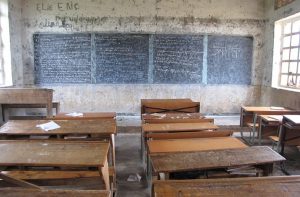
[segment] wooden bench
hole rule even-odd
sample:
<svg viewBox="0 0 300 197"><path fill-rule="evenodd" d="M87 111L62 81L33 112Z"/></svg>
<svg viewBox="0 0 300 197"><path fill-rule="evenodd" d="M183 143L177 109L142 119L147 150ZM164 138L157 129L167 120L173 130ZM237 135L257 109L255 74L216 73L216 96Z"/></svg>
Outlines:
<svg viewBox="0 0 300 197"><path fill-rule="evenodd" d="M69 113L59 113L55 116L49 119L56 120L80 120L85 119L89 120L106 119L116 119L116 112L86 112L81 116L74 116L66 115Z"/></svg>
<svg viewBox="0 0 300 197"><path fill-rule="evenodd" d="M53 90L51 89L39 88L0 88L0 104L5 106L3 110L2 108L2 112L3 120L6 121L7 119L6 109L10 107L10 105L12 105L16 107L18 105L23 105L28 106L33 105L41 105L46 107L47 113L47 117L52 117L53 115L52 108L53 110Z"/></svg>
<svg viewBox="0 0 300 197"><path fill-rule="evenodd" d="M214 120L210 118L207 118L200 113L159 113L155 113L153 114L142 114L142 119L143 123L183 123L202 122L206 122L206 121L214 123L213 122Z"/></svg>
<svg viewBox="0 0 300 197"><path fill-rule="evenodd" d="M56 168L72 170L81 170L88 171L93 168L103 182L106 190L110 190L111 184L109 177L109 169L107 160L107 156L109 148L109 143L105 142L93 142L51 141L1 141L0 145L2 148L0 154L0 166L4 168L11 169L25 168L26 169L39 168L41 173L43 168ZM0 174L0 178L5 181L24 187L28 187L37 189L42 188L36 185L14 177L1 173Z"/></svg>
<svg viewBox="0 0 300 197"><path fill-rule="evenodd" d="M196 113L200 112L200 102L194 102L190 99L142 99L141 102L141 114L150 113L148 114L155 113Z"/></svg>
<svg viewBox="0 0 300 197"><path fill-rule="evenodd" d="M153 186L152 197L163 197L186 196L208 197L217 196L262 196L266 197L281 196L299 196L300 190L300 176L289 176L287 177L263 177L255 178L257 177L249 178L220 179L190 180L178 180L154 181Z"/></svg>
<svg viewBox="0 0 300 197"><path fill-rule="evenodd" d="M5 114L7 114L7 110L16 108L18 109L22 108L27 109L27 108L34 109L32 108L38 109L47 108L46 104L3 104L2 107L4 111ZM25 116L9 116L8 120L31 120L42 119L46 119L47 117L48 116L40 115L27 115ZM52 105L53 109L55 109L55 114L58 114L60 111L60 103L58 102L53 102Z"/></svg>
<svg viewBox="0 0 300 197"><path fill-rule="evenodd" d="M151 154L150 157L154 172L161 177L168 177L168 174L174 172L181 172L195 170L200 170L223 169L232 168L246 166L254 166L263 170L263 175L268 176L273 170L273 163L282 161L286 160L280 155L272 150L271 148L263 146L258 147L250 147L234 149L214 150L192 152L176 153L167 153Z"/></svg>
<svg viewBox="0 0 300 197"><path fill-rule="evenodd" d="M0 188L0 191L1 197L42 197L40 196L47 197L97 197L111 197L111 195L110 191L102 190L59 190L55 189L51 190L50 189L36 190L32 189L14 188Z"/></svg>

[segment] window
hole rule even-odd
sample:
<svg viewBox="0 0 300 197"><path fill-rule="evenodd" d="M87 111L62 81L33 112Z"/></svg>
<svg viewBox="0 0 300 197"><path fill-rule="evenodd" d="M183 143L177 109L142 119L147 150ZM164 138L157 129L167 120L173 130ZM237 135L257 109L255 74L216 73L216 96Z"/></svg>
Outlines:
<svg viewBox="0 0 300 197"><path fill-rule="evenodd" d="M8 5L7 0L0 0L0 86L8 86L12 85L11 61L10 42L9 26L8 11Z"/></svg>
<svg viewBox="0 0 300 197"><path fill-rule="evenodd" d="M274 51L274 67L278 68L274 69L278 76L273 77L273 85L276 86L286 88L300 89L300 14L280 21L275 23L275 34Z"/></svg>

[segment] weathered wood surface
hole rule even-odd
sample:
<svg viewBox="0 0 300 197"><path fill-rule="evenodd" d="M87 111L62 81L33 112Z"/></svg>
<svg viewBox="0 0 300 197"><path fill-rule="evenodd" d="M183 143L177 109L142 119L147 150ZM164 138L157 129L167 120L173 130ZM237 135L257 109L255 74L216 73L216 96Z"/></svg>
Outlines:
<svg viewBox="0 0 300 197"><path fill-rule="evenodd" d="M13 120L9 121L3 125L0 129L0 135L56 135L79 134L116 134L116 121L112 119L100 119L98 120L54 120L61 128L49 131L45 131L41 129L36 127L36 125L46 123L50 120Z"/></svg>
<svg viewBox="0 0 300 197"><path fill-rule="evenodd" d="M258 196L271 197L282 197L280 196L298 197L300 192L300 176L290 176L286 177L273 177L247 178L221 179L189 180L180 180L154 181L154 191L153 196L156 197L192 196L196 197L227 196L249 196L254 197Z"/></svg>
<svg viewBox="0 0 300 197"><path fill-rule="evenodd" d="M207 118L200 113L156 113L153 114L144 114L142 115L142 119L144 123L175 123L184 122L188 123L197 122L212 122L212 124L214 120L211 118Z"/></svg>
<svg viewBox="0 0 300 197"><path fill-rule="evenodd" d="M142 128L145 133L150 132L176 132L193 131L210 130L214 130L219 128L219 127L209 122L204 122L202 123L168 123L162 124L164 123L158 124L144 124L143 123Z"/></svg>
<svg viewBox="0 0 300 197"><path fill-rule="evenodd" d="M107 156L109 147L109 143L103 142L83 142L61 141L0 141L0 166L45 166L58 167L62 166L73 167L100 167L104 166L107 160Z"/></svg>
<svg viewBox="0 0 300 197"><path fill-rule="evenodd" d="M246 165L258 165L277 162L286 160L282 156L277 153L268 147L262 146L260 147L251 147L239 149L216 150L208 151L204 151L184 153L168 153L156 154L150 155L153 168L156 173L161 172L175 172L180 171L199 170L214 169L221 168L234 167Z"/></svg>
<svg viewBox="0 0 300 197"><path fill-rule="evenodd" d="M200 103L198 102L194 102L190 99L142 99L141 102L141 114L148 113L183 113L181 112L188 113L198 113L200 110Z"/></svg>
<svg viewBox="0 0 300 197"><path fill-rule="evenodd" d="M187 139L165 140L152 140L147 142L148 146L149 154L163 153L182 152L204 151L211 150L235 149L240 148L245 148L248 146L239 140L239 139L231 137L216 137L214 138L209 138Z"/></svg>
<svg viewBox="0 0 300 197"><path fill-rule="evenodd" d="M1 197L59 197L106 197L110 197L110 191L100 190L36 190L30 189L10 188L0 188L0 191Z"/></svg>
<svg viewBox="0 0 300 197"><path fill-rule="evenodd" d="M114 112L86 112L88 113L83 113L83 116L79 116L75 117L66 115L69 113L60 113L53 117L52 120L79 120L86 119L90 120L95 119L115 119L116 117L116 113Z"/></svg>
<svg viewBox="0 0 300 197"><path fill-rule="evenodd" d="M197 132L187 132L169 133L147 133L145 136L148 138L155 139L153 140L162 139L178 139L197 138L203 138L222 137L228 137L232 135L233 133L233 131L221 130L207 131L203 130L205 131Z"/></svg>
<svg viewBox="0 0 300 197"><path fill-rule="evenodd" d="M53 91L52 89L38 88L0 88L0 104L44 104L46 105L47 113L47 117L52 117L53 113L52 114L53 102ZM7 109L8 105L6 105Z"/></svg>

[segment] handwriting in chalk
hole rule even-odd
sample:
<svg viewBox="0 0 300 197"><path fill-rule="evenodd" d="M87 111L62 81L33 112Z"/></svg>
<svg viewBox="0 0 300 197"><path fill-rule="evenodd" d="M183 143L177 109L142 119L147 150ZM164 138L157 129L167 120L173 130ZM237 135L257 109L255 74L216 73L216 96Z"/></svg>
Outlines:
<svg viewBox="0 0 300 197"><path fill-rule="evenodd" d="M240 54L241 54L241 48L236 45L228 45L224 44L220 45L221 44L217 44L212 46L214 52L212 54L214 58L229 60L231 60L238 59Z"/></svg>

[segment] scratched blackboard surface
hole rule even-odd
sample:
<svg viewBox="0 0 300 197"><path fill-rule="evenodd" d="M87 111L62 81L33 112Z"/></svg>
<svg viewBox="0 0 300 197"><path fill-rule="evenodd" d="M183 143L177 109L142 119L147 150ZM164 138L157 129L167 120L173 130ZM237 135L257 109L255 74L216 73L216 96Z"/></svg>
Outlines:
<svg viewBox="0 0 300 197"><path fill-rule="evenodd" d="M33 38L34 44L34 51L35 73L36 77L35 78L37 84L74 83L91 83L91 34L34 34Z"/></svg>
<svg viewBox="0 0 300 197"><path fill-rule="evenodd" d="M207 64L208 73L207 80L208 84L250 84L251 82L252 53L253 49L253 38L249 37L233 36L208 36L208 66Z"/></svg>
<svg viewBox="0 0 300 197"><path fill-rule="evenodd" d="M154 83L186 84L193 83L197 84L202 82L202 76L203 54L203 36L189 35L155 35L153 45L153 79Z"/></svg>
<svg viewBox="0 0 300 197"><path fill-rule="evenodd" d="M149 35L120 34L95 34L95 53L96 75L96 83L147 83L148 81L149 49Z"/></svg>

